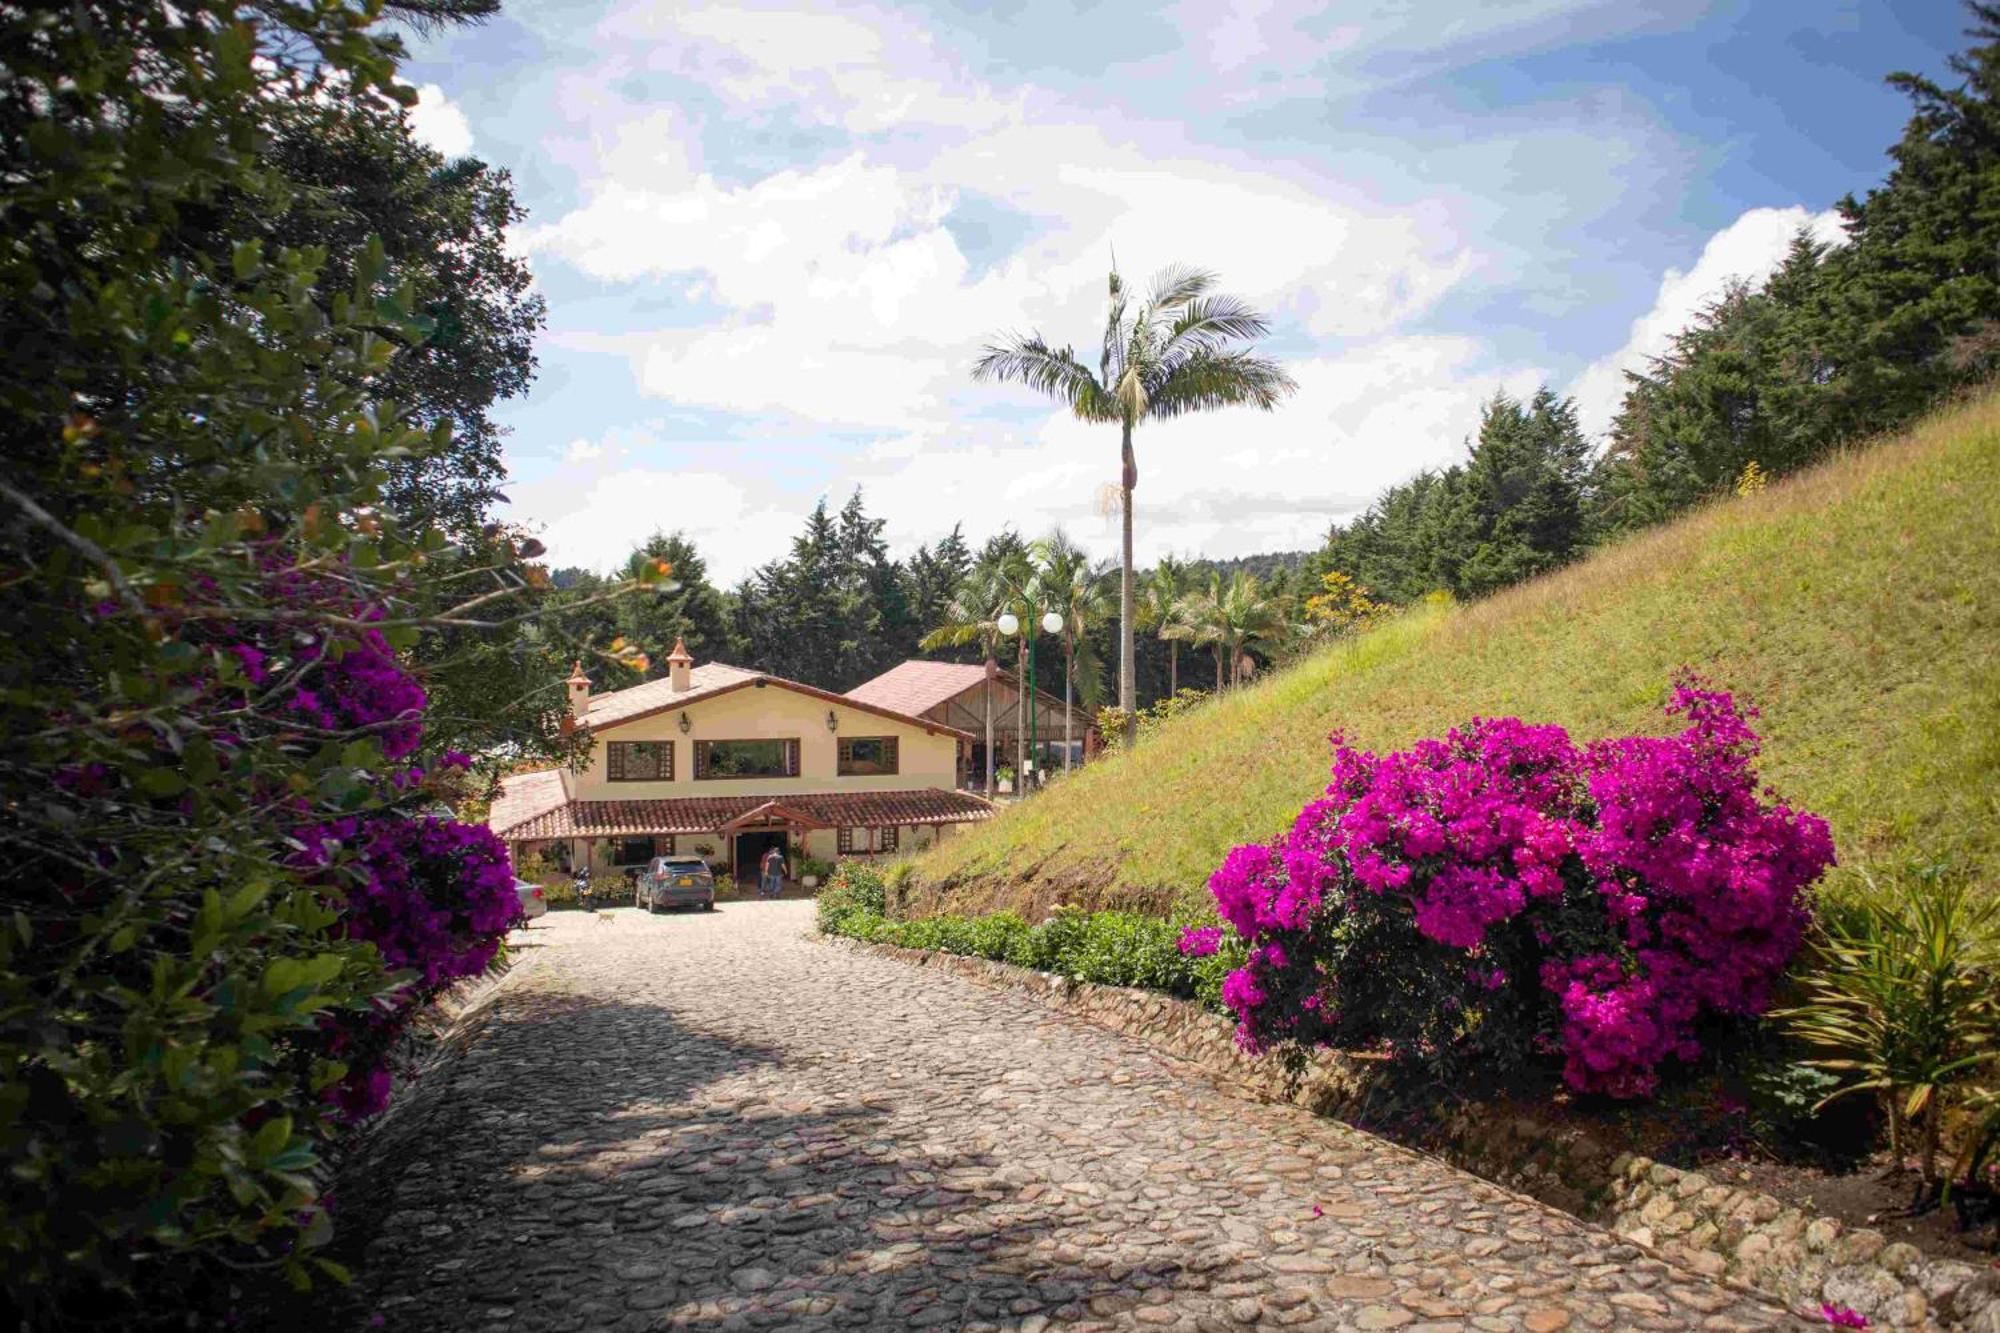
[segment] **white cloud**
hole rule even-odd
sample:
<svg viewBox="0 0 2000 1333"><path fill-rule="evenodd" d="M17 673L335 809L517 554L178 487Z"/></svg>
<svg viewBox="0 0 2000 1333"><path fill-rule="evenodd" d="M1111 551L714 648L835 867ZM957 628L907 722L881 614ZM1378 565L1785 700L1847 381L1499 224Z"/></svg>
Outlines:
<svg viewBox="0 0 2000 1333"><path fill-rule="evenodd" d="M947 422L981 342L997 330L1036 327L1055 340L1087 344L1102 315L1103 279L1115 246L1140 281L1159 260L1227 256L1226 287L1266 306L1284 323L1318 336L1378 336L1422 314L1474 270L1478 258L1457 238L1445 208L1434 206L1400 213L1315 195L1283 181L1200 161L1157 162L1086 127L1018 127L950 148L919 167L892 166L857 152L817 168L780 171L737 187L700 174L672 181L604 178L580 208L521 236L529 253L562 258L601 281L698 274L703 295L736 313L710 326L619 337L642 392L724 411L789 413L830 423L900 429ZM962 192L999 196L1029 217L1062 219L976 279L946 222ZM1068 156L1052 167L1048 153L1059 144ZM1245 226L1254 226L1258 244L1243 245Z"/></svg>
<svg viewBox="0 0 2000 1333"><path fill-rule="evenodd" d="M798 513L757 500L738 479L713 471L672 471L629 467L593 470L580 477L574 467L529 484L509 487L517 510L540 524L553 566L582 566L606 572L623 563L633 549L656 531L685 531L705 557L714 580L728 582L780 553L799 521Z"/></svg>
<svg viewBox="0 0 2000 1333"><path fill-rule="evenodd" d="M1224 556L1317 546L1329 522L1361 510L1385 485L1457 460L1486 400L1497 388L1525 397L1544 379L1539 367L1493 365L1478 341L1449 335L1375 339L1336 357L1318 357L1291 364L1300 391L1278 412L1232 411L1142 425L1139 433L1138 548L1142 562L1172 550ZM1103 558L1116 553L1116 525L1100 513L1100 492L1116 477L1117 432L1054 411L1026 430L975 432L956 422L885 438L857 457L828 464L816 475L786 469L808 494L865 489L871 511L889 518L888 538L899 552L937 537L961 521L974 541L1007 525L1034 535L1059 522ZM548 524L543 537L556 564L610 568L656 528L689 530L709 561L714 578L725 584L780 554L800 521L801 505L759 497L761 478L599 461L659 459L674 447L643 433L619 432L616 438L570 445L568 466L535 483L509 487L520 511Z"/></svg>
<svg viewBox="0 0 2000 1333"><path fill-rule="evenodd" d="M451 102L437 83L419 85L417 103L407 110L408 123L415 138L448 158L460 157L472 152L473 140L470 124L462 110Z"/></svg>
<svg viewBox="0 0 2000 1333"><path fill-rule="evenodd" d="M1695 264L1686 271L1670 268L1661 280L1653 306L1632 323L1626 343L1616 351L1595 361L1578 377L1572 390L1585 431L1595 435L1608 431L1626 392L1625 371L1643 371L1651 360L1668 350L1673 335L1690 325L1696 314L1737 280L1760 285L1780 264L1792 239L1801 227L1809 227L1816 240L1830 245L1845 242L1838 215L1833 209L1815 214L1796 206L1787 208L1758 208L1747 211L1708 240Z"/></svg>

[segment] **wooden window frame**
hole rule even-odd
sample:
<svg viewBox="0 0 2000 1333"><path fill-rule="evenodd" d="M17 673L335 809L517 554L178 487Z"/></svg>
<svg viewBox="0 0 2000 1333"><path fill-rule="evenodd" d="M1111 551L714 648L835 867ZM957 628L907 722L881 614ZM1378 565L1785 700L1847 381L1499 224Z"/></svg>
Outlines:
<svg viewBox="0 0 2000 1333"><path fill-rule="evenodd" d="M794 778L800 775L801 739L794 737L745 737L741 738L720 738L694 741L694 781L751 781L778 778ZM784 756L783 771L779 773L715 774L710 771L712 747L718 745L741 744L765 744L782 743Z"/></svg>
<svg viewBox="0 0 2000 1333"><path fill-rule="evenodd" d="M899 843L899 830L897 825L879 826L853 826L843 825L838 828L836 840L838 855L873 855L897 851Z"/></svg>
<svg viewBox="0 0 2000 1333"><path fill-rule="evenodd" d="M610 740L606 742L606 781L611 782L670 782L674 780L675 762L675 746L673 740L631 741ZM663 756L663 763L655 763L655 773L648 775L635 775L631 773L633 748L639 746L654 747L655 751Z"/></svg>
<svg viewBox="0 0 2000 1333"><path fill-rule="evenodd" d="M900 749L899 738L895 736L859 736L839 738L837 746L836 776L893 776L900 774ZM850 769L852 749L855 742L876 742L884 746L885 766L867 772L858 772Z"/></svg>

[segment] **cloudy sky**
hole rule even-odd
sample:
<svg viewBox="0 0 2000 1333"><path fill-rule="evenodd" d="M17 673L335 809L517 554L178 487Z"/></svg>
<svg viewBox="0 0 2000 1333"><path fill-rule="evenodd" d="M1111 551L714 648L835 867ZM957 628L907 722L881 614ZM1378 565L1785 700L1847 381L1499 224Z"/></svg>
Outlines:
<svg viewBox="0 0 2000 1333"><path fill-rule="evenodd" d="M1601 431L1618 401L1621 377L1731 276L1761 277L1800 224L1833 234L1830 203L1878 181L1907 109L1881 78L1898 67L1939 73L1964 24L1948 2L1682 0L1266 0L1150 6L1035 0L952 6L710 6L639 0L514 0L495 22L415 42L416 130L447 154L471 153L512 171L531 219L515 233L551 309L533 393L505 407L514 515L542 527L556 563L607 567L657 527L690 532L724 583L780 553L814 500L862 488L899 552L961 524L975 541L1006 525L1034 536L1057 522L1108 556L1116 545L1103 494L1116 475L1116 431L1076 422L1021 390L972 384L968 367L992 331L1034 328L1095 358L1109 260L1137 279L1174 260L1204 265L1275 316L1270 343L1301 387L1277 413L1230 412L1141 428L1138 512L1141 562L1168 550L1221 556L1310 546L1389 482L1460 457L1482 399L1552 383Z"/></svg>

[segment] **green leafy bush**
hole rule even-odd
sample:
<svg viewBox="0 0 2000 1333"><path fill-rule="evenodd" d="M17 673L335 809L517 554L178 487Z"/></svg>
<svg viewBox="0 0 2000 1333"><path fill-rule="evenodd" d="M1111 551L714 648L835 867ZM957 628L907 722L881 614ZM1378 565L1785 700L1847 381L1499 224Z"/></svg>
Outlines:
<svg viewBox="0 0 2000 1333"><path fill-rule="evenodd" d="M476 416L496 389L465 388L440 315L465 328L478 295L425 289L406 250L336 240L299 220L322 210L364 227L372 216L335 182L303 187L273 143L301 115L398 139L400 163L446 175L399 121L398 40L381 29L379 3L188 0L183 3L0 8L9 133L0 135L9 224L0 277L12 337L0 373L0 622L1 797L10 843L0 909L0 1307L21 1327L219 1326L247 1282L275 1273L299 1285L346 1274L324 1255L332 1224L325 1151L389 1093L388 1052L415 1005L490 964L519 906L498 840L428 812L469 795L450 780L470 762L422 722L450 671L445 647L496 627L464 613L527 589L530 550L481 531L479 465L453 440L453 415ZM468 257L502 225L491 215L455 223L453 253ZM532 698L503 720L547 712Z"/></svg>
<svg viewBox="0 0 2000 1333"><path fill-rule="evenodd" d="M1220 1011L1223 978L1243 961L1242 943L1230 936L1210 955L1182 951L1183 924L1121 911L1090 913L1074 908L1058 908L1044 923L1034 926L1014 912L1001 912L971 918L943 915L904 921L887 919L884 887L873 867L851 862L842 865L820 900L819 927L825 933L910 948L988 959L1104 985L1151 989L1197 1000Z"/></svg>
<svg viewBox="0 0 2000 1333"><path fill-rule="evenodd" d="M1978 1083L2000 1066L2000 898L1981 895L1940 868L1928 868L1831 905L1821 919L1815 963L1804 979L1805 1003L1786 1012L1793 1034L1818 1053L1809 1063L1838 1078L1840 1086L1823 1100L1866 1092L1881 1099L1888 1118L1891 1151L1899 1163L1915 1130L1923 1185L1941 1188L1938 1165L1945 1118L1955 1104L1982 1097Z"/></svg>
<svg viewBox="0 0 2000 1333"><path fill-rule="evenodd" d="M881 875L873 866L857 861L839 863L817 897L817 925L821 933L863 936L850 924L869 917L880 918L886 908L886 889Z"/></svg>

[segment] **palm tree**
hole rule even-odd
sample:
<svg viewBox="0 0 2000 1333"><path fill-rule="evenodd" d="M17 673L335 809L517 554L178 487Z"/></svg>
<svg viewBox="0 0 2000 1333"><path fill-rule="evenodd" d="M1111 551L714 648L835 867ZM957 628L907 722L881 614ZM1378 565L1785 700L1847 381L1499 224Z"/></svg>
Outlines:
<svg viewBox="0 0 2000 1333"><path fill-rule="evenodd" d="M1223 692L1229 682L1241 682L1244 656L1252 644L1278 641L1290 630L1284 599L1267 595L1256 576L1239 570L1226 585L1219 576L1212 573L1208 589L1182 599L1173 625L1162 633L1166 636L1212 646L1215 656L1217 693Z"/></svg>
<svg viewBox="0 0 2000 1333"><path fill-rule="evenodd" d="M969 571L944 611L944 621L921 640L919 646L926 651L974 642L979 644L985 659L984 724L984 793L989 800L994 796L994 750L992 686L997 670L997 651L1001 634L998 621L1010 607L1014 583L1011 566L1017 562L1001 556L983 556Z"/></svg>
<svg viewBox="0 0 2000 1333"><path fill-rule="evenodd" d="M1061 635L1065 663L1064 684L1064 769L1071 768L1072 707L1079 642L1103 619L1110 617L1112 601L1104 571L1094 566L1087 554L1059 527L1033 547L1043 608L1060 614L1064 620Z"/></svg>
<svg viewBox="0 0 2000 1333"><path fill-rule="evenodd" d="M1138 477L1132 435L1139 422L1245 403L1270 411L1296 385L1277 364L1239 345L1267 334L1269 320L1242 299L1213 292L1217 275L1177 264L1161 271L1138 309L1130 309L1122 280L1114 266L1109 278L1109 308L1098 371L1094 375L1068 347L1053 349L1039 333L1001 335L987 346L974 368L974 379L1021 383L1060 401L1083 420L1119 424L1121 434L1122 563L1120 589L1119 699L1126 718L1127 745L1136 741L1133 494Z"/></svg>
<svg viewBox="0 0 2000 1333"><path fill-rule="evenodd" d="M1180 602L1193 589L1187 563L1171 555L1160 557L1147 582L1144 605L1141 609L1141 624L1157 631L1158 637L1168 643L1170 656L1170 679L1169 698L1178 693L1178 649L1180 640L1168 634L1168 628L1175 623L1175 611Z"/></svg>

